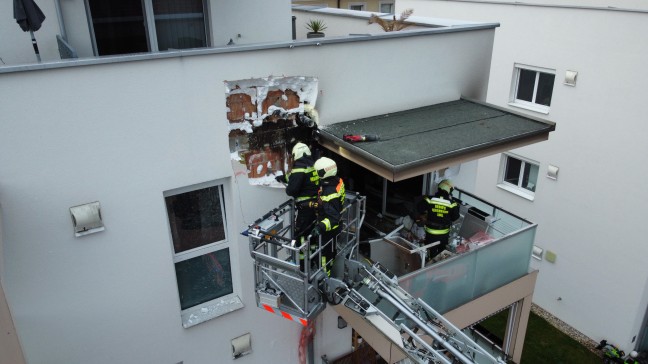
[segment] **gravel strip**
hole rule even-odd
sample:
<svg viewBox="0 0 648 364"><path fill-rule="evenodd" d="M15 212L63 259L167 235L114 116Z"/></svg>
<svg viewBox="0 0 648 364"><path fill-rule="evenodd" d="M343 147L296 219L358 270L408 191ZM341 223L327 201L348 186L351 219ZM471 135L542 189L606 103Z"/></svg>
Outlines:
<svg viewBox="0 0 648 364"><path fill-rule="evenodd" d="M531 311L535 314L543 318L553 326L559 330L575 340L587 348L587 349L601 357L602 357L602 351L595 348L599 343L588 337L551 314L535 304L532 304Z"/></svg>

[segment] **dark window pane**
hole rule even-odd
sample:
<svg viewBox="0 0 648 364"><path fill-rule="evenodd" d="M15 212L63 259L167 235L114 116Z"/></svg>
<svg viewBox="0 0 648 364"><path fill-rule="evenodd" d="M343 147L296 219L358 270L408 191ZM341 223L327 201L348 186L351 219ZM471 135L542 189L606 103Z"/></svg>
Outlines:
<svg viewBox="0 0 648 364"><path fill-rule="evenodd" d="M522 162L519 160L511 157L507 157L507 161L504 179L504 181L515 185L519 184L520 171L522 167Z"/></svg>
<svg viewBox="0 0 648 364"><path fill-rule="evenodd" d="M385 13L393 13L393 4L380 4L380 12Z"/></svg>
<svg viewBox="0 0 648 364"><path fill-rule="evenodd" d="M107 55L148 52L148 46L142 5L140 1L122 0L113 0L109 1L101 0L89 0L89 4L92 15L92 20L98 52L99 55Z"/></svg>
<svg viewBox="0 0 648 364"><path fill-rule="evenodd" d="M554 83L555 75L551 74L544 73L540 73L536 98L536 103L541 105L550 106L551 103L552 93Z"/></svg>
<svg viewBox="0 0 648 364"><path fill-rule="evenodd" d="M205 33L204 22L202 18L196 19L177 19L157 20L156 16L156 29L158 40L158 47L160 51L172 49L182 49L206 47L206 37Z"/></svg>
<svg viewBox="0 0 648 364"><path fill-rule="evenodd" d="M203 303L232 293L233 291L231 268L229 256L229 248L221 250L190 259L175 264L179 295L182 309L186 309Z"/></svg>
<svg viewBox="0 0 648 364"><path fill-rule="evenodd" d="M166 200L167 209L171 230L175 253L186 251L215 242L225 240L225 234L223 214L221 207L221 191L220 186L216 186L167 197Z"/></svg>
<svg viewBox="0 0 648 364"><path fill-rule="evenodd" d="M535 84L536 72L524 69L520 69L516 99L532 102L533 98L533 93Z"/></svg>
<svg viewBox="0 0 648 364"><path fill-rule="evenodd" d="M158 50L197 48L206 46L206 40L205 23L203 9L202 0L186 0L182 1L174 0L153 0L158 46Z"/></svg>
<svg viewBox="0 0 648 364"><path fill-rule="evenodd" d="M203 5L202 0L153 0L153 7L155 15L162 14L168 14L191 13L202 13L203 9Z"/></svg>
<svg viewBox="0 0 648 364"><path fill-rule="evenodd" d="M522 187L530 191L534 192L536 187L537 179L539 170L539 166L533 164L525 163L524 166L523 178Z"/></svg>
<svg viewBox="0 0 648 364"><path fill-rule="evenodd" d="M525 189L528 185L529 179L529 174L530 170L528 167L530 166L527 164L525 164L525 168L524 169L522 178L522 182L521 186Z"/></svg>

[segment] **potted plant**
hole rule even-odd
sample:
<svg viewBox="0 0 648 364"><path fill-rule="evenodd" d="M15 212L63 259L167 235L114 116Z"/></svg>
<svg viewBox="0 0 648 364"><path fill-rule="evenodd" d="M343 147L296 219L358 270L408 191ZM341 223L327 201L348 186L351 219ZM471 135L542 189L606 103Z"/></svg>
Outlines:
<svg viewBox="0 0 648 364"><path fill-rule="evenodd" d="M318 38L326 36L323 32L327 27L324 21L320 19L310 19L304 26L308 29L307 38Z"/></svg>

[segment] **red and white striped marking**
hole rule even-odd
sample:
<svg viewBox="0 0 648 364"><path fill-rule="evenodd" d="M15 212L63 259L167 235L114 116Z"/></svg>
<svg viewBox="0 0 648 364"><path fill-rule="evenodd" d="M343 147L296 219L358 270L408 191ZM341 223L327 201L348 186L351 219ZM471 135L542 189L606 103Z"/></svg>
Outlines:
<svg viewBox="0 0 648 364"><path fill-rule="evenodd" d="M267 311L272 313L283 317L289 320L300 323L304 326L308 326L308 320L299 317L295 317L292 315L286 312L274 308L270 306L265 304L261 304L261 307L265 309Z"/></svg>

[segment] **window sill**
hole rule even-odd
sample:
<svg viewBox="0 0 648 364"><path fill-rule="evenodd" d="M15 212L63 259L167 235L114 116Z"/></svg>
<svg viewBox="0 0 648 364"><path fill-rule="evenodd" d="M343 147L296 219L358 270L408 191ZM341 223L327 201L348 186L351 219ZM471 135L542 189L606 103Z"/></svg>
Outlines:
<svg viewBox="0 0 648 364"><path fill-rule="evenodd" d="M542 105L538 105L530 103L510 102L509 101L508 105L511 106L528 110L544 114L549 114L550 108Z"/></svg>
<svg viewBox="0 0 648 364"><path fill-rule="evenodd" d="M182 324L184 328L188 328L212 319L243 308L244 306L240 298L236 295L233 295L227 298L219 298L187 309L181 312Z"/></svg>
<svg viewBox="0 0 648 364"><path fill-rule="evenodd" d="M531 201L534 201L534 194L530 192L526 192L520 189L512 187L508 185L504 184L498 184L497 187L498 187L509 192Z"/></svg>

